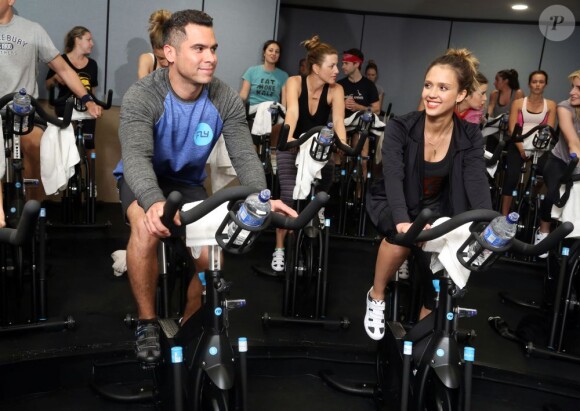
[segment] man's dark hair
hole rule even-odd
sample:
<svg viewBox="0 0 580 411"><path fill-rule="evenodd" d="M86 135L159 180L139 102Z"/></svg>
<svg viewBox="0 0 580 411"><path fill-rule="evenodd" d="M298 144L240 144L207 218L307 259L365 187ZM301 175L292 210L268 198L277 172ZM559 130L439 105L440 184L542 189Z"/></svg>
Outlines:
<svg viewBox="0 0 580 411"><path fill-rule="evenodd" d="M364 61L364 55L360 50L355 48L351 48L343 52L343 54L350 54L360 58L360 59Z"/></svg>
<svg viewBox="0 0 580 411"><path fill-rule="evenodd" d="M186 36L185 27L190 24L198 25L213 28L213 18L201 11L197 10L188 9L185 10L174 12L168 20L164 23L163 30L163 36L164 44L168 44L176 48Z"/></svg>

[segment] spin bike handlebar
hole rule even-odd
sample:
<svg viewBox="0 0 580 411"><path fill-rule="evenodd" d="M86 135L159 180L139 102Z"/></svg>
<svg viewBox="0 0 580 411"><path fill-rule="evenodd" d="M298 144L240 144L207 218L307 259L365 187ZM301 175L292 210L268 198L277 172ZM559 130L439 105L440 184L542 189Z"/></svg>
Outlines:
<svg viewBox="0 0 580 411"><path fill-rule="evenodd" d="M522 129L521 125L517 124L514 128L511 138L514 142L521 142L534 134L539 131L540 133L546 129L548 131L551 139L555 138L556 134L555 130L550 126L546 124L539 125L535 126L527 132L521 135Z"/></svg>
<svg viewBox="0 0 580 411"><path fill-rule="evenodd" d="M501 214L495 211L483 209L472 210L461 213L442 223L428 230L423 230L424 226L437 215L428 209L423 209L406 233L399 233L394 236L393 242L399 245L409 247L415 243L429 241L438 238L467 223L476 223L489 222ZM571 222L564 222L544 239L539 244L533 245L526 243L514 238L511 241L511 250L518 254L525 255L540 255L554 248L573 230L574 226ZM498 251L493 248L484 243L483 246L491 251Z"/></svg>
<svg viewBox="0 0 580 411"><path fill-rule="evenodd" d="M485 160L487 168L488 167L492 166L497 163L501 155L506 143L502 140L500 140L496 146L491 158Z"/></svg>
<svg viewBox="0 0 580 411"><path fill-rule="evenodd" d="M38 115L44 122L50 123L60 128L65 128L69 126L71 121L72 114L73 108L73 102L66 102L63 118L61 119L53 115L47 113L42 107L39 103L34 97L30 96L31 100L31 104ZM0 98L0 110L9 104L13 99L16 93L10 93Z"/></svg>
<svg viewBox="0 0 580 411"><path fill-rule="evenodd" d="M40 210L40 203L35 200L29 200L24 206L21 217L17 226L17 228L0 228L0 243L5 243L16 246L22 246L32 238L36 225Z"/></svg>
<svg viewBox="0 0 580 411"><path fill-rule="evenodd" d="M509 116L509 115L505 113L491 118L487 118L487 120L483 127L493 127L497 125L498 127L502 124L503 124L507 125Z"/></svg>
<svg viewBox="0 0 580 411"><path fill-rule="evenodd" d="M297 139L288 142L289 130L289 126L285 123L280 133L277 148L278 150L283 151L300 146L314 135L320 132L324 126L317 126L310 129ZM339 138L335 135L331 144L332 147L341 150L348 156L355 157L359 155L368 136L368 130L362 130L357 145L353 148L341 142Z"/></svg>
<svg viewBox="0 0 580 411"><path fill-rule="evenodd" d="M77 111L86 111L86 107L80 104L80 99L71 93L68 94L59 98L55 98L55 87L51 87L49 90L49 103L52 105L68 104L69 99ZM113 91L114 90L110 89L107 94L106 101L102 101L95 97L95 96L91 91L87 90L87 94L89 94L92 98L94 103L106 110L110 109L111 105L112 105Z"/></svg>
<svg viewBox="0 0 580 411"><path fill-rule="evenodd" d="M181 222L185 225L192 223L200 219L225 202L230 202L229 209L233 206L233 202L244 199L249 195L257 192L258 190L245 186L237 186L223 189L214 194L193 208L186 211L179 212ZM292 230L296 230L301 228L314 218L318 211L329 200L329 194L320 191L302 212L295 218L287 216L274 212L270 214L271 218L270 223L279 228ZM173 192L167 197L161 222L167 227L171 226L173 217L182 204L182 195L178 192ZM259 230L265 229L268 225L267 221Z"/></svg>

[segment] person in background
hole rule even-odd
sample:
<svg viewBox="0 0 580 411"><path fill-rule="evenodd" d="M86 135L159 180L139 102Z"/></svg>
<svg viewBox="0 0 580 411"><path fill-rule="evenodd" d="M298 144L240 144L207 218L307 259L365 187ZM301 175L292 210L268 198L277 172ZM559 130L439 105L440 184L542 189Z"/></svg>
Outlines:
<svg viewBox="0 0 580 411"><path fill-rule="evenodd" d="M548 74L541 70L535 70L529 76L529 83L530 95L514 101L511 106L508 128L511 136L514 131L516 124L522 127L522 136L534 127L540 125L548 125L554 129L556 121L556 104L553 100L545 99L543 94L548 82ZM502 189L502 198L501 213L507 215L511 210L513 197L512 193L516 189L521 172L522 165L529 160L534 149L532 144L533 135L520 142L509 142L506 147L506 164Z"/></svg>
<svg viewBox="0 0 580 411"><path fill-rule="evenodd" d="M459 118L474 124L481 124L484 120L484 110L487 99L488 81L486 77L480 72L477 72L476 79L478 85L477 89L473 91L460 103L456 107L455 111Z"/></svg>
<svg viewBox="0 0 580 411"><path fill-rule="evenodd" d="M138 62L138 79L140 79L157 69L167 67L168 63L163 50L163 39L162 35L163 31L163 25L170 17L172 13L167 10L161 9L154 12L150 15L148 32L152 49L152 53L144 53L140 55Z"/></svg>
<svg viewBox="0 0 580 411"><path fill-rule="evenodd" d="M383 107L384 97L385 93L383 87L379 85L377 81L378 79L378 67L374 60L369 60L366 67L365 72L365 76L374 83L377 89L378 94L379 98L379 107L381 112L383 112Z"/></svg>
<svg viewBox="0 0 580 411"><path fill-rule="evenodd" d="M502 114L509 114L511 109L511 104L516 100L525 97L524 93L520 88L518 72L514 69L507 69L505 70L501 70L495 75L494 85L495 89L491 93L489 100L488 108L487 112L490 117L496 117Z"/></svg>
<svg viewBox="0 0 580 411"><path fill-rule="evenodd" d="M242 77L242 86L240 92L241 98L251 106L264 102L270 101L282 103L285 106L284 97L284 86L288 78L288 74L277 67L280 56L281 50L280 44L274 40L269 40L264 43L262 50L263 64L248 68Z"/></svg>
<svg viewBox="0 0 580 411"><path fill-rule="evenodd" d="M88 91L94 94L94 90L98 85L98 66L95 60L87 56L92 52L93 44L93 40L91 32L85 27L81 26L76 26L69 31L65 36L65 41L64 54L61 55L65 61L77 74L82 83ZM54 87L59 87L57 100L72 94L60 76L50 69L47 74L45 84L48 90ZM90 152L95 149L94 136L96 125L96 120L83 120L82 127L82 131L84 138L85 148ZM65 103L64 101L55 106L55 113L59 116L63 116Z"/></svg>
<svg viewBox="0 0 580 411"><path fill-rule="evenodd" d="M262 166L252 146L243 104L237 92L214 76L217 63L217 44L213 28L213 18L198 9L174 12L163 28L164 50L169 64L167 68L157 70L132 85L124 96L121 108L119 132L122 159L113 172L117 179L122 207L131 229L127 250L127 270L132 292L137 305L139 322L136 333L136 352L138 361L144 365L155 365L160 359L159 330L155 308L155 296L158 277L157 248L160 239L170 236L170 231L161 221L166 196L173 190L181 191L185 203L205 199L207 195L204 186L206 162L217 140L222 134L233 166L242 184L259 190L267 187ZM187 299L182 322L186 321L200 308L202 287L198 276L193 276L187 291ZM207 246L194 254L197 273L208 268ZM278 201L272 200L272 210L295 216L295 212ZM174 217L175 225L180 225L178 214Z"/></svg>
<svg viewBox="0 0 580 411"><path fill-rule="evenodd" d="M315 126L326 125L329 121L333 122L335 133L342 142L346 144L346 132L344 124L344 93L342 88L336 81L338 73L338 54L335 48L328 44L321 42L319 36L316 35L302 43L307 51L306 59L308 76L293 76L288 79L287 86L287 109L285 123L290 127L289 134L289 140L297 138ZM277 152L278 175L280 184L280 198L288 207L294 204L293 193L296 182L297 170L296 161L297 151L290 150ZM276 229L276 243L270 268L277 272L283 271L285 266L285 256L284 243L287 230ZM322 169L322 184L317 188L321 191L328 191L332 183L334 168L332 157Z"/></svg>
<svg viewBox="0 0 580 411"><path fill-rule="evenodd" d="M367 210L372 222L385 237L380 244L377 257L373 285L365 297L366 307L364 327L368 336L376 341L382 339L385 333L385 296L387 284L410 253L410 249L390 242L394 235L406 232L422 209L428 208L443 216L450 216L475 208L491 209L491 200L483 155L483 138L478 126L460 120L455 113L455 107L478 87L476 79L478 61L468 49L449 49L446 54L435 59L427 69L423 85L422 97L425 109L394 118L388 122L385 131L385 140L390 143L382 145L383 167L383 179L377 178L369 191ZM425 307L421 312L422 319L434 305L434 292L431 282L432 276L425 275L420 280L424 283Z"/></svg>
<svg viewBox="0 0 580 411"><path fill-rule="evenodd" d="M345 117L349 117L356 112L371 107L373 113L378 114L380 111L380 102L377 88L373 82L361 74L361 69L364 59L364 54L358 49L353 48L343 52L342 69L346 77L343 78L337 82L343 87L345 96Z"/></svg>
<svg viewBox="0 0 580 411"><path fill-rule="evenodd" d="M308 74L308 72L306 60L305 58L301 58L299 61L299 64L298 75L303 76L309 75Z"/></svg>
<svg viewBox="0 0 580 411"><path fill-rule="evenodd" d="M21 88L25 88L28 94L35 98L39 97L38 92L37 76L39 63L44 63L58 75L71 91L85 103L89 114L95 118L99 118L103 109L95 103L76 73L66 62L44 29L38 24L15 14L13 8L16 0L0 0L0 38L5 38L3 46L13 51L9 53L0 53L0 96L18 92ZM21 139L21 146L23 153L23 178L40 180L40 142L43 132L42 128L35 126L31 132ZM42 182L37 186L27 187L27 199L43 199Z"/></svg>
<svg viewBox="0 0 580 411"><path fill-rule="evenodd" d="M570 161L570 153L575 153L580 157L580 70L576 70L567 77L571 83L571 88L568 99L561 102L557 105L557 114L558 126L560 130L560 138L549 154L543 167L543 179L546 186L546 195L540 206L540 225L535 236L535 242L536 244L546 238L549 233L552 220L551 215L552 207L555 201L559 199L559 191L561 183L561 179ZM540 256L542 258L547 258L547 253Z"/></svg>

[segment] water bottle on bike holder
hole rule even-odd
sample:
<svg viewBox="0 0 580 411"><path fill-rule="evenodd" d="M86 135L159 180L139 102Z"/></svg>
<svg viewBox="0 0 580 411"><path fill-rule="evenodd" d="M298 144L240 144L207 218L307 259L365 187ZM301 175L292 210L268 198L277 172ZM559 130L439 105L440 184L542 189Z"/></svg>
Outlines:
<svg viewBox="0 0 580 411"><path fill-rule="evenodd" d="M494 247L482 238L482 234L487 226L485 222L473 223L469 226L470 235L457 251L457 259L464 267L473 272L482 272L488 270L495 262L498 258L511 248L512 243L510 242L506 245L502 247ZM486 256L482 256L487 250L492 252ZM480 246L474 247L476 243ZM469 256L466 260L464 256ZM471 255L470 251L474 253Z"/></svg>
<svg viewBox="0 0 580 411"><path fill-rule="evenodd" d="M31 105L30 109L26 114L22 114L15 111L12 105L7 105L7 124L12 124L12 130L14 137L28 134L32 131L34 123L34 119L36 111L34 106Z"/></svg>
<svg viewBox="0 0 580 411"><path fill-rule="evenodd" d="M534 147L538 150L546 150L551 140L551 135L550 131L548 127L541 129L534 137L532 142Z"/></svg>

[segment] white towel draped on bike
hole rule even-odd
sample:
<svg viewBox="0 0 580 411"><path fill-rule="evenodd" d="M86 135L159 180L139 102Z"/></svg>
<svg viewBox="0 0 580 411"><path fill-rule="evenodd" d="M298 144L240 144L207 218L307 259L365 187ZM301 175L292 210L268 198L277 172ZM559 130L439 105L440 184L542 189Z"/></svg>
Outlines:
<svg viewBox="0 0 580 411"><path fill-rule="evenodd" d="M202 218L186 226L186 245L192 249L193 258L199 257L202 246L211 245L217 245L217 241L215 239L216 232L228 212L227 201L215 209ZM186 211L194 207L202 201L198 201L184 204L181 210Z"/></svg>
<svg viewBox="0 0 580 411"><path fill-rule="evenodd" d="M295 162L297 169L296 182L293 193L293 199L298 200L307 198L310 193L311 185L314 179L321 179L322 175L321 170L326 165L326 161L318 161L313 159L309 154L313 139L318 137L318 133L316 133L299 147L300 149Z"/></svg>
<svg viewBox="0 0 580 411"><path fill-rule="evenodd" d="M280 104L273 101L269 101L267 102L263 102L249 107L249 114L255 114L251 132L254 135L260 136L261 135L270 134L272 130L272 118L269 109L272 104L276 104L285 114L286 108ZM284 121L281 115L280 117L279 115L277 123L279 124Z"/></svg>
<svg viewBox="0 0 580 411"><path fill-rule="evenodd" d="M497 170L499 161L497 161L491 166L487 166L486 169L490 177L494 177ZM493 153L490 152L484 149L484 157L487 161L487 159L491 159L493 157Z"/></svg>
<svg viewBox="0 0 580 411"><path fill-rule="evenodd" d="M448 273L450 277L459 288L463 288L466 285L470 275L470 271L461 265L456 256L456 252L470 235L469 227L471 223L467 223L436 239L426 242L423 246L424 251L433 252L431 260L430 268L434 273L444 268ZM436 226L450 219L449 217L442 217L435 221L431 226Z"/></svg>
<svg viewBox="0 0 580 411"><path fill-rule="evenodd" d="M554 205L551 211L551 217L562 222L567 221L574 223L574 229L566 238L580 238L580 181L575 181L571 189L570 195L564 207L560 208ZM565 192L565 187L561 185L560 192L560 196Z"/></svg>
<svg viewBox="0 0 580 411"><path fill-rule="evenodd" d="M80 160L78 150L75 144L75 138L72 126L62 129L49 123L41 139L40 148L40 157L41 177L44 188L47 195L55 194L65 189L69 180L75 173L74 167Z"/></svg>
<svg viewBox="0 0 580 411"><path fill-rule="evenodd" d="M379 137L384 133L385 123L381 121L379 117L375 114L373 114L373 121L370 128L370 132L375 135ZM350 116L344 120L345 127L347 131L354 130L360 124L362 120L360 115L357 116L357 113L355 113Z"/></svg>

